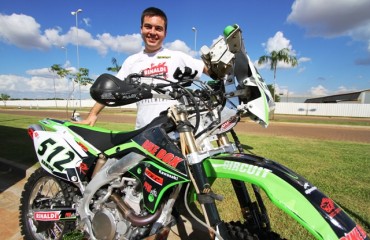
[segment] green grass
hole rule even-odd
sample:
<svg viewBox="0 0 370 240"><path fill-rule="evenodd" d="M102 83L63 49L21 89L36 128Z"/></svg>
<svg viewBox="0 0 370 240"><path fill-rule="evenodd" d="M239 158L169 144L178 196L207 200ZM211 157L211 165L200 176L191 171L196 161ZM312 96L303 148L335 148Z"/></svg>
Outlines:
<svg viewBox="0 0 370 240"><path fill-rule="evenodd" d="M264 137L252 135L240 135L240 141L245 144L244 149L254 154L263 156L267 158L272 159L288 167L304 177L326 194L333 199L368 232L370 231L370 209L369 205L370 193L370 174L368 169L370 169L370 144L314 140L283 137ZM274 206L271 204L267 205L270 214L273 228L289 239L310 239L305 229L304 229ZM226 202L221 204L221 212L231 219L241 217L232 214L238 203L234 200L233 204ZM220 181L216 183L214 190L226 196L232 197L226 189L231 189L229 183L224 181Z"/></svg>
<svg viewBox="0 0 370 240"><path fill-rule="evenodd" d="M32 124L36 124L40 119L39 117L19 115L7 114L0 113L0 157L16 162L21 163L27 166L31 166L38 161L36 161L36 156L33 149L33 143L27 132L27 128ZM98 122L95 126L115 130L129 131L134 129L134 124L128 124L108 123Z"/></svg>
<svg viewBox="0 0 370 240"><path fill-rule="evenodd" d="M290 168L307 179L327 195L332 198L369 233L370 229L370 209L369 205L370 193L370 144L336 141L327 141L286 137L267 137L243 134L239 136L240 140L244 145L244 149L248 152L274 160ZM29 125L38 121L39 117L0 114L0 157L32 166L36 161L31 140L27 134L26 130ZM311 239L303 228L271 204L266 204L271 217L273 229L289 239ZM235 200L228 199L233 197L229 190L231 187L228 181L217 180L213 189L216 193L226 196L227 201L219 203L221 215L227 220L241 218L235 208L237 204ZM133 124L104 123L99 121L97 126L115 130L133 130Z"/></svg>
<svg viewBox="0 0 370 240"><path fill-rule="evenodd" d="M277 122L299 123L318 124L338 125L359 126L370 126L370 119L368 118L358 118L342 117L338 117L316 116L304 116L284 115L275 115L274 119L270 121Z"/></svg>

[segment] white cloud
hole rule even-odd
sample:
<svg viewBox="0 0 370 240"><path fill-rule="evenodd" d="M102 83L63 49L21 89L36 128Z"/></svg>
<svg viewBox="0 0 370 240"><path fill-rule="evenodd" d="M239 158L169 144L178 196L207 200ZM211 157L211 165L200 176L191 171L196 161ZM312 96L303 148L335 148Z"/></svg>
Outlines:
<svg viewBox="0 0 370 240"><path fill-rule="evenodd" d="M90 21L91 23L91 19L89 18L84 18L82 19L86 26L90 27L91 26Z"/></svg>
<svg viewBox="0 0 370 240"><path fill-rule="evenodd" d="M11 74L5 75L0 75L0 89L5 89L0 93L5 93L11 96L11 98L54 98L54 82L55 84L55 89L57 98L68 98L68 97L74 88L74 94L75 96L79 95L78 90L78 86L76 83L72 83L71 79L63 78L63 79L51 72L49 68L42 68L38 69L30 69L25 72L31 76L29 77L22 76ZM85 86L81 86L81 91L84 98L89 98L89 93L90 85ZM68 70L75 72L75 68L70 67Z"/></svg>
<svg viewBox="0 0 370 240"><path fill-rule="evenodd" d="M296 56L296 52L293 48L291 44L289 39L285 38L283 32L279 31L275 33L275 35L267 40L267 42L261 45L265 48L265 52L268 54L272 52L273 51L279 51L285 48L289 49L290 55L295 56ZM278 62L277 68L292 68L291 64L283 62ZM257 62L259 61L256 61L256 66L260 69L265 68L270 68L270 62L262 63L264 64L258 64ZM311 59L306 57L302 57L298 59L298 63L310 61Z"/></svg>
<svg viewBox="0 0 370 240"><path fill-rule="evenodd" d="M58 27L47 29L42 33L40 29L41 27L33 17L21 14L4 15L0 13L0 41L17 46L18 47L28 49L47 49L53 46L61 47L70 44L77 45L94 49L101 55L106 55L108 51L112 51L129 54L140 51L142 47L142 40L140 34L136 34L121 36L112 36L108 33L99 34L95 36L92 35L84 29L78 28L78 39L77 34L76 27L71 27L64 35L62 32L62 28ZM85 22L87 25L90 21Z"/></svg>
<svg viewBox="0 0 370 240"><path fill-rule="evenodd" d="M314 96L323 96L328 95L328 91L329 92L326 88L321 85L316 86L318 87L311 87L310 94Z"/></svg>
<svg viewBox="0 0 370 240"><path fill-rule="evenodd" d="M341 94L346 93L359 91L355 88L349 88L344 86L340 86L335 92L335 94Z"/></svg>
<svg viewBox="0 0 370 240"><path fill-rule="evenodd" d="M32 76L38 76L49 77L53 77L55 74L52 73L50 69L51 68L43 68L39 69L35 69L27 70L26 73Z"/></svg>
<svg viewBox="0 0 370 240"><path fill-rule="evenodd" d="M183 52L188 54L192 56L194 56L197 54L191 48L186 45L186 43L180 40L175 40L174 42L168 43L165 44L165 47L169 49Z"/></svg>
<svg viewBox="0 0 370 240"><path fill-rule="evenodd" d="M0 40L1 40L9 44L13 44L19 47L27 49L35 48L38 49L45 49L49 48L51 44L45 36L40 34L40 26L35 20L35 19L29 16L21 14L17 14L7 15L0 14Z"/></svg>
<svg viewBox="0 0 370 240"><path fill-rule="evenodd" d="M296 24L306 29L308 34L312 36L331 37L344 36L348 36L355 40L367 42L369 53L370 51L370 16L369 12L370 8L370 0L327 0L323 1L319 0L296 0L292 6L292 11L287 19L288 22Z"/></svg>
<svg viewBox="0 0 370 240"><path fill-rule="evenodd" d="M305 67L301 67L298 69L298 73L301 73L305 71L307 69Z"/></svg>
<svg viewBox="0 0 370 240"><path fill-rule="evenodd" d="M108 33L105 33L101 35L96 36L101 43L99 50L100 53L103 53L110 49L117 52L123 52L129 54L135 53L140 51L142 48L142 41L141 36L140 34L136 34L120 36L115 36L117 37L112 36Z"/></svg>
<svg viewBox="0 0 370 240"><path fill-rule="evenodd" d="M289 49L291 54L294 55L295 55L295 51L294 51L292 46L290 43L290 39L289 41L286 37L285 39L283 32L279 31L275 33L275 35L267 40L267 43L264 43L263 46L265 46L265 50L269 53L273 51L278 51L284 48L288 48Z"/></svg>
<svg viewBox="0 0 370 240"><path fill-rule="evenodd" d="M307 57L302 57L298 59L299 64L300 63L307 62L311 61L311 59Z"/></svg>

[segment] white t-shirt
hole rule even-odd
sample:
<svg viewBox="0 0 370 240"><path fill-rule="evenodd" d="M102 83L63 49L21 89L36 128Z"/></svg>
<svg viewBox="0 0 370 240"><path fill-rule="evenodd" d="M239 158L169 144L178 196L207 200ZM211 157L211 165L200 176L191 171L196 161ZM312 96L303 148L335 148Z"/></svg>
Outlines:
<svg viewBox="0 0 370 240"><path fill-rule="evenodd" d="M160 50L154 53L146 53L142 51L136 54L130 56L126 59L117 75L117 77L123 80L125 78L130 74L135 73L141 73L145 76L163 75L163 77L169 80L178 81L173 78L173 74L178 67L182 68L186 67L190 67L193 71L197 70L198 72L196 78L200 78L204 68L204 64L202 60L192 58L192 57L182 52L161 48ZM154 98L152 99L146 99L142 100L137 103L137 108L136 129L141 128L145 126L152 121L155 117L159 116L159 113L167 109L172 105L176 104L177 102L173 100L167 100Z"/></svg>

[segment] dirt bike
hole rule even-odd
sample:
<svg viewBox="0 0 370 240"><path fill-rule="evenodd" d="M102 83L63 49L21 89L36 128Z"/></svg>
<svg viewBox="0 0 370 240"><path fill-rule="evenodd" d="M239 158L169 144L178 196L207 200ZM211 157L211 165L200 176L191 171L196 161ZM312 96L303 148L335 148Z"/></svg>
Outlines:
<svg viewBox="0 0 370 240"><path fill-rule="evenodd" d="M357 224L333 201L303 177L277 162L244 152L236 133L233 129L242 117L249 117L265 127L269 124L269 113L274 107L274 102L266 85L246 53L239 25L226 27L223 35L210 47L202 47L202 58L210 71L211 81L206 82L194 79L195 75L190 68L178 69L174 75L176 82L160 77L146 77L139 74L130 75L123 81L109 74L100 75L90 89L92 98L107 106L120 106L151 98L176 99L178 103L162 113L149 124L143 128L127 132L116 131L83 125L74 122L46 118L29 127L29 133L33 140L36 153L41 167L30 176L22 192L20 211L21 232L26 239L62 239L64 234L74 231L82 232L85 239L166 239L179 214L185 209L198 223L206 228L210 239L281 239L280 235L272 230L265 205L267 199L261 198L261 188L270 201L305 228L317 239L369 239L365 231ZM217 202L229 200L213 190L214 181L221 179L230 179L232 187L228 190L236 197L241 214L240 221L224 222L217 207Z"/></svg>

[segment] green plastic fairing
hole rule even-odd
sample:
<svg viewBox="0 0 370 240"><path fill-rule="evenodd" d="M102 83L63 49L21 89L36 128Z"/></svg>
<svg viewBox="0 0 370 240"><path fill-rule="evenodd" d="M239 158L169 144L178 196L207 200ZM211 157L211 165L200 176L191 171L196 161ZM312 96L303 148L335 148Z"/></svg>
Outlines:
<svg viewBox="0 0 370 240"><path fill-rule="evenodd" d="M273 171L264 165L259 166L246 163L237 162L229 160L215 159L209 159L204 162L207 175L211 178L225 178L238 180L254 184L258 186L265 191L271 202L287 213L302 225L318 239L339 239L329 225L315 208L299 191L273 172Z"/></svg>

